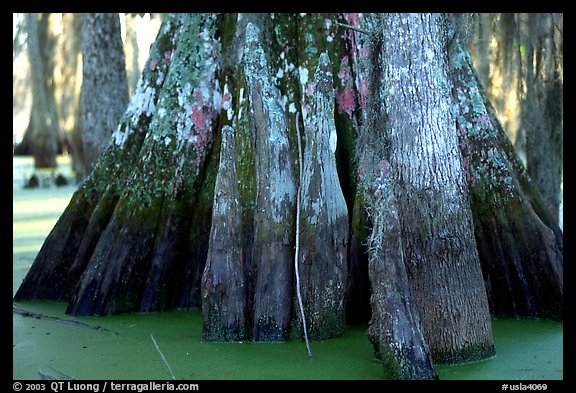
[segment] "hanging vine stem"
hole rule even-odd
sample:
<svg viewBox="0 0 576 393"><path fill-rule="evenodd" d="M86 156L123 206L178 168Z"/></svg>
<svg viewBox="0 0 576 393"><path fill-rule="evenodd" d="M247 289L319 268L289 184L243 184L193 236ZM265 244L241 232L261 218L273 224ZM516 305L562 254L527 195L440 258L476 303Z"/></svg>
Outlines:
<svg viewBox="0 0 576 393"><path fill-rule="evenodd" d="M363 34L370 34L370 31L357 27L346 24L345 24L338 22L332 22L341 27L342 27L356 31Z"/></svg>
<svg viewBox="0 0 576 393"><path fill-rule="evenodd" d="M299 253L300 218L300 207L301 203L300 196L300 189L302 181L303 161L302 157L301 138L299 126L299 111L296 114L296 124L299 160L299 175L296 206L296 233L295 256L295 262L296 290L302 321L304 336L308 354L311 359L312 354L310 349L305 315L302 300L300 286L300 281L298 265Z"/></svg>

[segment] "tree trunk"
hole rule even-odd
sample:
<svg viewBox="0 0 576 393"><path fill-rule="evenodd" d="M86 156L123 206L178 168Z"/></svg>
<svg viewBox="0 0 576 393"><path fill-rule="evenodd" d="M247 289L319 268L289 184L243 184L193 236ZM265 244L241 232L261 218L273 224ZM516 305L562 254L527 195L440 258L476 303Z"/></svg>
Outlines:
<svg viewBox="0 0 576 393"><path fill-rule="evenodd" d="M546 205L553 215L554 221L557 225L560 200L560 186L562 181L563 167L563 108L561 67L555 37L555 28L553 14L536 13L528 15L528 28L526 40L526 96L522 106L522 125L526 134L526 166L530 176L536 184Z"/></svg>
<svg viewBox="0 0 576 393"><path fill-rule="evenodd" d="M398 219L398 204L393 194L394 187L390 165L386 159L381 159L376 170L376 177L370 186L369 193L373 224L368 246L370 250L369 267L369 275L372 288L371 304L372 308L372 315L367 333L369 339L373 345L376 358L382 361L385 377L389 379L436 379L437 375L434 369L429 348L421 324L419 315L411 288L405 263L401 230Z"/></svg>
<svg viewBox="0 0 576 393"><path fill-rule="evenodd" d="M120 23L118 14L87 13L82 15L82 38L83 78L81 95L82 123L83 130L82 135L84 155L87 171L91 172L97 159L105 149L116 126L125 109L128 102L128 92L123 45L120 33Z"/></svg>
<svg viewBox="0 0 576 393"><path fill-rule="evenodd" d="M78 183L89 173L84 160L84 155L82 139L82 113L80 104L82 79L81 34L81 14L65 13L62 16L63 32L59 38L58 66L60 70L61 79L57 83L58 87L57 102L58 116L62 130L66 137L67 147L71 156L71 165Z"/></svg>
<svg viewBox="0 0 576 393"><path fill-rule="evenodd" d="M30 138L23 138L23 143L28 142L31 146L31 152L34 157L34 164L35 168L54 168L57 166L56 161L56 156L58 152L58 122L55 116L55 111L51 110L50 102L48 96L45 74L45 67L41 50L37 14L26 13L26 23L28 30L28 55L30 63L30 70L32 81L32 96L33 98L30 125L26 133Z"/></svg>
<svg viewBox="0 0 576 393"><path fill-rule="evenodd" d="M345 317L344 303L347 275L347 252L349 235L347 206L339 184L335 155L337 139L333 113L334 97L332 79L332 65L326 53L321 53L318 65L313 82L313 102L310 111L305 118L304 125L306 144L301 172L300 199L302 201L300 225L300 252L298 258L298 266L302 291L302 300L310 338L314 340L322 340L340 336L344 333ZM299 314L295 313L297 322L295 335L301 336L301 319Z"/></svg>
<svg viewBox="0 0 576 393"><path fill-rule="evenodd" d="M454 84L454 96L458 105L459 144L462 155L471 201L476 239L492 313L496 315L541 318L563 318L563 237L560 229L545 205L535 185L530 179L497 118L488 98L477 79L468 53L459 46L453 57L452 79Z"/></svg>
<svg viewBox="0 0 576 393"><path fill-rule="evenodd" d="M254 327L253 336L256 341L276 341L285 339L292 312L294 239L296 183L287 132L287 122L280 103L280 92L272 83L270 74L264 52L259 42L259 29L249 22L245 31L245 43L243 55L245 79L250 103L250 122L255 135L256 181L257 192L254 219L254 244L252 260L255 272L254 307Z"/></svg>
<svg viewBox="0 0 576 393"><path fill-rule="evenodd" d="M210 238L206 264L202 279L202 303L204 339L210 341L237 341L248 338L247 303L245 278L242 254L242 224L236 172L236 164L234 128L226 126L222 130L222 142L220 152L220 161L215 185Z"/></svg>
<svg viewBox="0 0 576 393"><path fill-rule="evenodd" d="M450 82L448 78L448 17L440 14L404 15L387 15L383 22L384 38L382 46L384 70L381 88L391 151L390 160L396 186L394 194L399 203L399 218L408 274L423 327L434 361L438 363L453 363L484 358L494 354L490 316L473 230L472 218L454 125L456 120L451 112Z"/></svg>
<svg viewBox="0 0 576 393"><path fill-rule="evenodd" d="M206 340L284 341L300 324L294 305L294 260L297 172L302 175L302 252L298 254L309 318L317 339L340 334L345 302L351 310L368 308L368 279L372 280L373 318L369 334L386 365L386 376L404 378L433 378L432 361L468 360L492 354L490 319L473 233L466 184L467 178L481 262L493 260L497 268L485 270L493 308L500 306L492 291L497 276L525 262L531 270L556 251L542 246L557 234L539 222L548 220L525 174L516 179L530 203L519 226L500 226L499 216L511 214L505 203L492 204L490 197L505 197L488 191L495 172L481 171L481 159L493 145L503 149L500 129L492 139L457 139L456 120L472 133L477 131L466 124L483 123L472 111L486 104L471 74L455 66L448 81L446 15L386 16L385 30L375 17L369 26L361 26L357 14L344 16L256 15L167 14L133 97L91 175L77 188L70 203L47 239L14 299L53 299L67 301L69 314L96 315L130 311L158 311L176 307L203 307ZM514 266L497 248L523 228L531 247ZM307 163L297 166L296 127L299 108L304 118ZM542 292L554 283L555 264L536 281L522 282ZM355 193L356 175L366 189L381 187L394 198L378 200L363 192ZM370 139L358 141L359 169L355 171L352 142L358 129ZM360 33L336 24L337 19L358 29L378 27L377 35ZM461 113L457 119L452 112L451 84ZM478 189L471 186L472 178L487 185ZM387 213L398 210L397 222ZM461 162L458 146L468 161ZM370 249L370 278L368 272L368 245ZM346 243L353 248L346 257ZM370 231L370 243L363 236Z"/></svg>
<svg viewBox="0 0 576 393"><path fill-rule="evenodd" d="M169 64L169 59L165 57L164 53L173 49L170 42L179 26L176 19L171 19L172 23L166 22L159 34L130 105L122 118L114 136L114 140L97 163L93 172L76 190L68 206L48 236L36 258L35 262L15 295L15 300L34 299L48 299L70 301L74 289L84 271L104 230L106 229L119 198L130 179L133 169L132 163L137 162L139 152L150 125ZM133 174L137 179L139 171Z"/></svg>

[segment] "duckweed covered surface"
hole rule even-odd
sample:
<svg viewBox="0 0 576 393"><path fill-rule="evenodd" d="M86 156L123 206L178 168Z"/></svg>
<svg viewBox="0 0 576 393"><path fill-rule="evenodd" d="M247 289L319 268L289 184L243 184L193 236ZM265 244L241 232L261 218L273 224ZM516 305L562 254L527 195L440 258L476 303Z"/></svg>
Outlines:
<svg viewBox="0 0 576 393"><path fill-rule="evenodd" d="M127 314L102 317L71 317L64 314L66 304L53 302L35 301L15 304L25 310L102 327L110 331L98 331L48 320L32 318L13 313L13 379L39 379L39 371L58 377L57 370L79 379L171 379L170 374L152 340L153 336L178 379L343 379L376 380L383 378L382 366L373 359L372 348L365 336L365 327L347 327L345 335L341 338L311 343L312 359L307 358L305 344L300 341L281 343L207 343L202 341L201 311L195 310L177 310L163 313ZM437 367L440 379L500 379L513 380L536 379L563 379L563 322L524 320L496 319L492 321L497 355L487 360L467 364ZM23 175L31 173L32 162L30 158L14 158L13 209L13 290L14 294L46 237L70 199L75 186L29 190L21 189ZM70 162L64 157L58 160L65 169ZM61 170L70 180L72 174Z"/></svg>

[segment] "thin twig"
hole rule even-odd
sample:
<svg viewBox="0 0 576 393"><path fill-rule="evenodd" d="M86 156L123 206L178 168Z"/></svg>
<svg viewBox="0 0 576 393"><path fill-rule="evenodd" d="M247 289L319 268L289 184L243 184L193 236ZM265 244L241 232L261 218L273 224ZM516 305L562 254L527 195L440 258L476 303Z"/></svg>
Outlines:
<svg viewBox="0 0 576 393"><path fill-rule="evenodd" d="M349 29L356 31L360 33L366 34L370 34L371 33L367 30L362 29L357 27L345 24L338 22L334 22L336 25Z"/></svg>
<svg viewBox="0 0 576 393"><path fill-rule="evenodd" d="M296 212L296 239L295 262L296 288L300 311L301 315L306 346L307 347L308 355L311 359L312 355L309 344L306 321L300 289L300 281L298 264L299 252L300 221L300 190L302 182L303 162L302 156L301 139L299 125L299 112L296 113L296 124L298 148L299 160L299 182L297 191Z"/></svg>
<svg viewBox="0 0 576 393"><path fill-rule="evenodd" d="M95 326L72 320L63 319L46 315L39 313L29 311L13 305L13 312L20 315L24 317L30 317L38 319L48 320L63 324L70 326L80 327L89 329L94 330L118 334L118 333L102 327L100 326Z"/></svg>
<svg viewBox="0 0 576 393"><path fill-rule="evenodd" d="M160 349L157 343L152 334L150 336L155 346L161 357L168 369L171 375L173 380L177 379L176 378L174 374L170 365L166 359L164 355Z"/></svg>
<svg viewBox="0 0 576 393"><path fill-rule="evenodd" d="M61 371L49 365L48 366L48 367L60 374L62 376L72 380L76 380L78 379Z"/></svg>
<svg viewBox="0 0 576 393"><path fill-rule="evenodd" d="M43 372L42 369L39 368L39 369L38 373L42 381L43 380L56 380L57 378L49 374Z"/></svg>

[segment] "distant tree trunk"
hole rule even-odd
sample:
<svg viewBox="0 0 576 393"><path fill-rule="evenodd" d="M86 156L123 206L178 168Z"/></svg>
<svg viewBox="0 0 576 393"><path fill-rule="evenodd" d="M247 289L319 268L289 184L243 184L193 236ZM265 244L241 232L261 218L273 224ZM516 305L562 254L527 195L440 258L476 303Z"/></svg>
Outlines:
<svg viewBox="0 0 576 393"><path fill-rule="evenodd" d="M126 49L127 77L129 93L131 95L136 88L139 77L140 69L138 59L139 61L139 50L137 36L137 28L136 19L142 17L128 14L125 19L126 32L125 33L126 41L125 45Z"/></svg>
<svg viewBox="0 0 576 393"><path fill-rule="evenodd" d="M114 130L128 103L128 92L123 45L120 33L120 23L118 14L88 13L82 15L82 35L83 77L81 97L82 119L82 136L85 161L88 172L91 172L96 161L106 147Z"/></svg>
<svg viewBox="0 0 576 393"><path fill-rule="evenodd" d="M82 81L81 38L81 14L71 13L64 13L62 17L63 32L59 38L58 66L60 70L61 79L57 81L58 87L57 100L58 118L66 136L67 146L71 155L71 165L78 183L89 173L84 160L84 155L82 137L82 116L80 102L80 96Z"/></svg>
<svg viewBox="0 0 576 393"><path fill-rule="evenodd" d="M480 13L477 18L476 29L476 38L470 41L473 43L473 51L476 69L481 82L486 88L490 83L490 64L493 57L491 54L491 42L493 30L492 28L493 18L493 14L489 13Z"/></svg>
<svg viewBox="0 0 576 393"><path fill-rule="evenodd" d="M522 106L522 126L526 134L526 166L529 174L536 184L544 201L554 218L554 222L558 224L558 216L560 201L560 185L562 180L563 164L563 86L555 23L553 14L534 13L528 16L528 29L525 42L526 48L526 96Z"/></svg>
<svg viewBox="0 0 576 393"><path fill-rule="evenodd" d="M48 95L48 89L45 77L46 75L40 43L38 18L37 14L29 13L26 16L26 23L28 30L28 55L30 63L32 83L32 96L33 98L30 125L22 144L29 143L31 152L34 157L34 164L35 168L54 168L57 166L56 161L56 156L58 152L58 122L53 105L51 107Z"/></svg>

